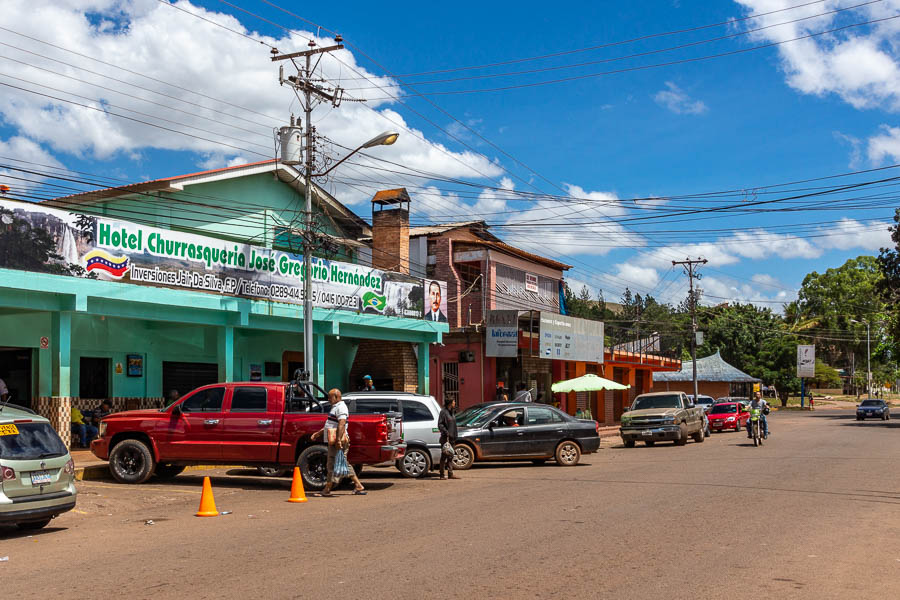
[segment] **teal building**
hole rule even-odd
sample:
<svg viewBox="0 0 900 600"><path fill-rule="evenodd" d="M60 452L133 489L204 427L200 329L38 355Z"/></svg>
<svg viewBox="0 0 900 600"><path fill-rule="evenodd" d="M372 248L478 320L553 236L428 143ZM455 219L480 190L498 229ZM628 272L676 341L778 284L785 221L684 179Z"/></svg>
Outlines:
<svg viewBox="0 0 900 600"><path fill-rule="evenodd" d="M103 398L111 401L115 410L161 407L169 395L218 381L286 381L303 363L303 304L226 293L214 285L205 291L168 285L139 284L115 279L117 248L98 254L86 269L100 268L104 273L84 273L86 243L69 230L42 219L41 207L66 211L77 225L82 215L125 222L141 228L210 237L226 248L252 247L283 253L300 253L304 219L305 193L299 171L275 161L255 163L78 194L38 203L3 201L0 210L0 378L5 381L15 403L31 407L50 418L67 441L71 407L94 409ZM357 389L364 371L384 388L428 393L430 344L440 343L448 324L414 318L404 302L405 312L382 315L342 305L314 307L315 382L326 388ZM369 224L318 187L313 192L314 234L324 257L368 268L372 251L365 241L373 236ZM51 265L29 267L29 260L43 252ZM130 234L124 231L117 241L127 246ZM151 281L152 270L144 269L145 282ZM402 279L402 275L387 273L385 279Z"/></svg>

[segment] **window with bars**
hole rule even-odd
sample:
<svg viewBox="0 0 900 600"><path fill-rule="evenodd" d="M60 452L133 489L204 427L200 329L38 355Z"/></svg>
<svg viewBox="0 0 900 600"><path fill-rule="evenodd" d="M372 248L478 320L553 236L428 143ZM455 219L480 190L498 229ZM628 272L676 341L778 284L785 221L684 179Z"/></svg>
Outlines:
<svg viewBox="0 0 900 600"><path fill-rule="evenodd" d="M444 405L447 405L451 400L455 400L459 407L459 371L457 362L444 362L442 368L443 396Z"/></svg>

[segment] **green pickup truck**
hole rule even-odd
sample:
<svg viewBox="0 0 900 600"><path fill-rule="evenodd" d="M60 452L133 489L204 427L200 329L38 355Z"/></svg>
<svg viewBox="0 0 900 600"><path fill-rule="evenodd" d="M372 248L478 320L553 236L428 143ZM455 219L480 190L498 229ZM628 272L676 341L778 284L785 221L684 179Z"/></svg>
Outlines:
<svg viewBox="0 0 900 600"><path fill-rule="evenodd" d="M694 441L699 443L704 441L704 415L702 406L695 406L687 395L681 392L654 392L640 395L636 397L630 409L622 415L620 433L625 447L632 448L637 441L642 441L648 446L652 446L658 441L674 441L676 445L685 445L688 437L693 437Z"/></svg>

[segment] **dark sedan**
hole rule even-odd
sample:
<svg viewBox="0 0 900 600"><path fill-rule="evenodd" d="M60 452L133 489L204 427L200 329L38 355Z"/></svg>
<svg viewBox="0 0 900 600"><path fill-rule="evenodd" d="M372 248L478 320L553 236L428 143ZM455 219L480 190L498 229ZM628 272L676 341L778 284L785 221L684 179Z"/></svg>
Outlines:
<svg viewBox="0 0 900 600"><path fill-rule="evenodd" d="M890 407L883 400L869 399L864 401L857 407L856 414L856 420L863 420L866 418L878 418L884 420L890 420Z"/></svg>
<svg viewBox="0 0 900 600"><path fill-rule="evenodd" d="M475 461L531 460L536 464L541 464L552 458L561 466L574 466L579 462L581 455L596 452L600 447L599 425L596 421L575 418L551 406L533 403L506 402L502 403L486 403L473 406L457 415L458 436L455 448L454 467L458 469L469 469Z"/></svg>

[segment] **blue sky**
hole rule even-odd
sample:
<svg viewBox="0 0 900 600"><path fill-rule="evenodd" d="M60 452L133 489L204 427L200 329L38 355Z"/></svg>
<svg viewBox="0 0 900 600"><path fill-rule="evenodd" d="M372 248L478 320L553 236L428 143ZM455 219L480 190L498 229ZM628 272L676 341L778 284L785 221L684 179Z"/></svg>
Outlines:
<svg viewBox="0 0 900 600"><path fill-rule="evenodd" d="M328 43L328 29L339 31L354 46L322 64L329 79L370 102L317 109L314 119L332 158L385 129L401 127L398 145L374 150L371 155L442 176L432 181L377 170L396 167L365 158L340 168L324 185L366 217L373 190L407 184L414 198L413 222L424 223L473 217L486 218L507 241L572 263L571 278L617 299L625 287L676 302L685 294L686 279L670 267L670 260L701 256L710 259L703 283L708 302L751 299L772 306L792 298L803 277L889 243L886 227L897 201L882 197L868 211L834 202L821 211L724 214L723 218L622 224L621 220L669 211L690 202L669 197L722 190L748 190L733 197L704 200L707 206L777 197L760 193L763 186L900 163L900 68L898 62L900 0L875 1L742 0L738 2L540 3L321 3L307 7L272 1L325 28L318 41ZM0 97L0 154L132 182L260 159L272 154L271 128L298 108L287 89L279 88L266 43L287 52L302 49L316 29L260 0L235 0L231 3L292 30L294 34L215 0L176 3L182 11L153 0L68 0L44 5L8 0L0 20L0 32ZM504 91L430 96L443 112L419 96L391 101L359 73L400 97L412 91L390 76L509 61L734 20L731 24L550 58L490 68L402 78L408 83L596 62L590 65L510 76L412 86L421 91L454 92L523 84L729 52L878 19L878 23L732 56ZM188 124L195 135L231 143L229 148L9 87L9 83L176 129ZM623 60L613 59L731 35L729 39ZM808 185L830 185L892 176L891 171ZM443 178L462 178L475 186L448 185ZM107 66L73 54L71 50L106 61ZM481 192L479 184L507 190ZM657 198L635 204L630 198ZM522 191L553 198L517 195ZM122 93L154 100L151 104Z"/></svg>

